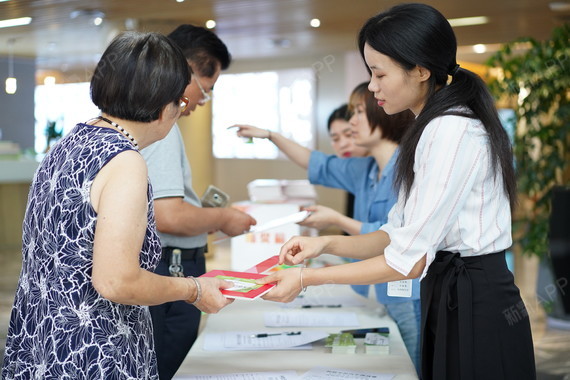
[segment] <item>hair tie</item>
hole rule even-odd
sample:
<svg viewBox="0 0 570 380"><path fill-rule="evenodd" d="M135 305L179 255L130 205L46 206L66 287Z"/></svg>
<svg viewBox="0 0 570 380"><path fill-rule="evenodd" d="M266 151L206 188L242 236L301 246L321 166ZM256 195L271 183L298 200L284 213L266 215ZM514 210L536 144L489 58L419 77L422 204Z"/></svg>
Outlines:
<svg viewBox="0 0 570 380"><path fill-rule="evenodd" d="M449 71L449 75L453 77L458 71L460 67L460 66L461 65L457 64Z"/></svg>

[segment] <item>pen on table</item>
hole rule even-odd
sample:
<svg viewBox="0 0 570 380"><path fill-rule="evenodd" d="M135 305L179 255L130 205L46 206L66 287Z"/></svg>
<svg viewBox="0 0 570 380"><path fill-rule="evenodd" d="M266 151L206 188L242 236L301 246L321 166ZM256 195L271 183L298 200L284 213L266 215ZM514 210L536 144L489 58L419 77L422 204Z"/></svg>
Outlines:
<svg viewBox="0 0 570 380"><path fill-rule="evenodd" d="M297 331L299 332L295 332L277 333L263 333L255 334L251 335L251 338L263 338L271 336L288 335L286 336L301 335L301 331Z"/></svg>
<svg viewBox="0 0 570 380"><path fill-rule="evenodd" d="M337 304L335 305L302 305L301 308L339 308L343 306L341 304Z"/></svg>

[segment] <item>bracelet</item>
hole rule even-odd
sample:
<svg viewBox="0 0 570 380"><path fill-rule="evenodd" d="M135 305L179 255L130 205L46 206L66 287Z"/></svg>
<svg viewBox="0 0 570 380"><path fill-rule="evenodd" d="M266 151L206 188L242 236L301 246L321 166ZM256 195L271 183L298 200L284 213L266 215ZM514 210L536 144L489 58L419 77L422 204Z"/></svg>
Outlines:
<svg viewBox="0 0 570 380"><path fill-rule="evenodd" d="M190 276L186 278L188 278L193 280L195 284L197 292L197 294L196 299L192 302L189 303L193 305L194 305L198 303L201 299L202 293L201 286L199 282L195 277L191 276Z"/></svg>
<svg viewBox="0 0 570 380"><path fill-rule="evenodd" d="M300 270L300 279L301 291L305 292L307 290L307 286L304 286L303 281L303 269L305 269L305 267L301 267Z"/></svg>
<svg viewBox="0 0 570 380"><path fill-rule="evenodd" d="M272 137L271 131L268 129L265 130L268 132L268 136L266 138L271 141Z"/></svg>

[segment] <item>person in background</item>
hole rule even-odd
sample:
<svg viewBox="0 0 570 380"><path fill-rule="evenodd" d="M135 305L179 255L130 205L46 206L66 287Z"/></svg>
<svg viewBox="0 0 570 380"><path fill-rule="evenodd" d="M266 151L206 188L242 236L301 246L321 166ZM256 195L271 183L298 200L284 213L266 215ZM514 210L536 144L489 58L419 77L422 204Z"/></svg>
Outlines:
<svg viewBox="0 0 570 380"><path fill-rule="evenodd" d="M351 115L347 104L343 104L332 112L328 119L327 126L329 135L331 139L331 145L335 154L339 157L347 158L352 157L363 157L368 155L368 151L364 148L356 145L353 137L351 127L349 122ZM354 196L351 192L346 192L346 210L345 215L351 218L354 216Z"/></svg>
<svg viewBox="0 0 570 380"><path fill-rule="evenodd" d="M293 161L308 170L308 176L311 183L345 190L355 195L355 207L354 220L332 209L319 205L305 207L313 213L298 224L319 229L335 226L352 235L364 234L378 230L388 220L388 213L397 200L397 194L393 187L394 177L394 166L398 156L398 144L407 127L413 119L413 114L408 111L389 116L377 104L372 93L367 88L367 83L360 83L352 92L350 99L350 110L352 115L349 121L355 144L366 149L370 155L362 158L340 158L335 155L328 155L318 151L311 151L277 133L241 124L236 134L243 137L268 138ZM387 295L388 285L384 283L375 285L376 299L387 308L388 313L397 324L409 354L416 368L419 368L420 306L419 280L405 282L411 290L408 296L391 296ZM361 295L368 296L369 285L360 285L352 287Z"/></svg>
<svg viewBox="0 0 570 380"><path fill-rule="evenodd" d="M162 256L154 273L169 276L199 276L205 273L205 254L207 250L207 234L219 231L231 236L241 234L257 222L251 216L233 208L210 208L202 207L200 199L193 188L191 168L185 153L185 147L179 127L175 124L169 134L162 140L149 146L141 151L148 165L149 177L154 190L155 215L158 232L162 243ZM168 35L169 39L181 49L193 73L191 83L185 88L184 93L189 100L188 107L180 116L186 116L210 100L213 87L221 72L229 66L231 57L224 43L212 32L204 28L191 25L181 25ZM153 306L151 311L160 380L172 379L197 337L201 314L199 309L187 303L175 301Z"/></svg>
<svg viewBox="0 0 570 380"><path fill-rule="evenodd" d="M353 136L351 126L349 122L352 115L347 104L343 104L334 110L329 116L327 124L328 133L331 140L331 146L335 154L339 157L345 158L356 157L363 157L368 155L369 153L366 148L356 145Z"/></svg>
<svg viewBox="0 0 570 380"><path fill-rule="evenodd" d="M505 250L511 246L511 214L516 202L516 182L510 141L499 119L494 100L484 82L476 74L459 66L456 61L457 43L452 27L439 11L426 4L400 4L369 19L359 33L359 50L372 75L369 87L380 106L390 115L409 109L418 117L402 139L396 174L399 196L386 224L377 232L355 236L293 237L280 250L280 262L296 264L325 252L365 260L326 268L285 269L262 279L257 283L278 282L263 298L287 303L298 295L303 287L328 283L367 284L421 277L422 337L422 380L537 379L529 317L505 260ZM512 310L518 311L514 319Z"/></svg>
<svg viewBox="0 0 570 380"><path fill-rule="evenodd" d="M1 375L1 379L112 379L119 378L158 379L149 310L147 306L173 301L190 302L205 312L216 312L231 302L221 294L220 288L231 287L231 283L219 280L160 276L152 272L160 257L160 244L154 221L152 196L145 163L138 150L164 137L189 103L183 93L190 79L187 63L178 47L161 34L129 32L119 35L109 45L95 69L91 82L91 98L102 114L78 125L49 150L37 170L30 190L23 228L23 264L12 312Z"/></svg>

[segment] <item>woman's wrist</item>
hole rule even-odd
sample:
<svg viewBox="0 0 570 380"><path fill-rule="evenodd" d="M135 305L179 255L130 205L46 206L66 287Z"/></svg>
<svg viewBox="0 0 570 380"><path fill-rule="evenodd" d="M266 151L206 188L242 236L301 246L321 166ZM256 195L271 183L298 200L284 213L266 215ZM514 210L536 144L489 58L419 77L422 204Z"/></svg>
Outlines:
<svg viewBox="0 0 570 380"><path fill-rule="evenodd" d="M300 269L299 275L300 281L301 292L305 292L307 290L307 286L308 286L304 281L303 276L303 272L305 268L303 265Z"/></svg>
<svg viewBox="0 0 570 380"><path fill-rule="evenodd" d="M192 276L189 276L186 278L192 281L188 281L189 291L190 292L189 297L187 302L191 304L195 304L199 302L201 299L202 295L202 291L201 286L197 278L196 278ZM193 282L195 286L194 287L194 291L190 285L191 282ZM192 300L193 298L193 301L189 301Z"/></svg>
<svg viewBox="0 0 570 380"><path fill-rule="evenodd" d="M312 268L302 267L300 273L301 292L305 292L309 286L320 285L316 283L315 284L315 279L314 274L315 268Z"/></svg>
<svg viewBox="0 0 570 380"><path fill-rule="evenodd" d="M347 221L351 219L344 215L339 212L335 211L334 210L331 219L331 223L332 225L341 229L345 232L347 224Z"/></svg>
<svg viewBox="0 0 570 380"><path fill-rule="evenodd" d="M320 250L319 255L326 251L327 252L331 251L332 247L334 244L334 235L329 235L331 236L325 236L319 237L322 239L323 243L321 251Z"/></svg>
<svg viewBox="0 0 570 380"><path fill-rule="evenodd" d="M272 135L271 130L267 129L266 128L267 134L266 139L270 140L271 142L272 138Z"/></svg>

